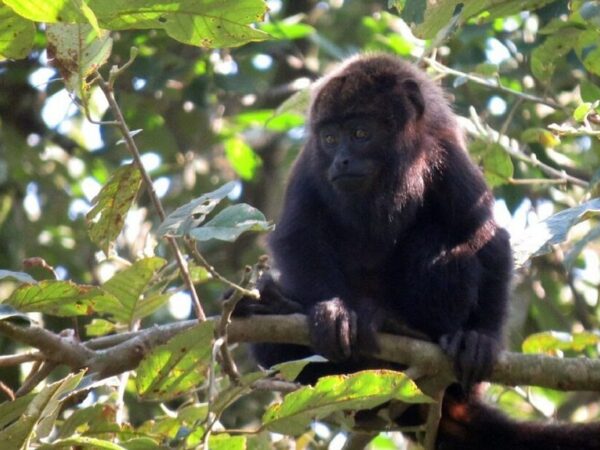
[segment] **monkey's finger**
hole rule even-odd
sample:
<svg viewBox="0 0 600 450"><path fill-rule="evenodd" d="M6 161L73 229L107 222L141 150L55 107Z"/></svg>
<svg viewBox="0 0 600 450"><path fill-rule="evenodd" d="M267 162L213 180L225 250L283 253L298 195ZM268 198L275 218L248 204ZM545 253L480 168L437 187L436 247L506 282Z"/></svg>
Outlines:
<svg viewBox="0 0 600 450"><path fill-rule="evenodd" d="M458 359L460 366L459 380L464 389L467 390L478 380L476 379L480 370L480 343L479 334L473 330L464 335L464 347Z"/></svg>
<svg viewBox="0 0 600 450"><path fill-rule="evenodd" d="M448 334L441 337L440 340L440 345L443 351L449 356L454 359L459 355L463 341L463 332L458 330L455 334L451 335Z"/></svg>

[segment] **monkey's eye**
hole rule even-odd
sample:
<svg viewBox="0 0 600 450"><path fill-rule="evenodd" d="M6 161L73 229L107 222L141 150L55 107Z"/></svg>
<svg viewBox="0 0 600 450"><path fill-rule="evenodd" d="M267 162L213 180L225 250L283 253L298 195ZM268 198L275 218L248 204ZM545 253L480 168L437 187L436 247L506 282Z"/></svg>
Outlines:
<svg viewBox="0 0 600 450"><path fill-rule="evenodd" d="M354 129L352 134L354 139L359 140L365 140L369 138L370 136L369 132L366 129L362 128L357 128L355 129Z"/></svg>
<svg viewBox="0 0 600 450"><path fill-rule="evenodd" d="M337 140L336 136L332 134L326 134L323 136L323 140L326 145L331 145L329 146L336 144Z"/></svg>

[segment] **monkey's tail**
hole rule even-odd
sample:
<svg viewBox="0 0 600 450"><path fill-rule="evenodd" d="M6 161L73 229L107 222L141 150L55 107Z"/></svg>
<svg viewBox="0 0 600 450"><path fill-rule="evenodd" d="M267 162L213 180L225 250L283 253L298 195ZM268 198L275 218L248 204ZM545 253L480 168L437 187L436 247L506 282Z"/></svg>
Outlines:
<svg viewBox="0 0 600 450"><path fill-rule="evenodd" d="M467 401L454 399L447 394L444 403L444 413L440 422L436 449L441 450L574 450L600 450L600 423L580 424L542 424L534 422L522 422L510 419L494 408L483 403L475 397Z"/></svg>

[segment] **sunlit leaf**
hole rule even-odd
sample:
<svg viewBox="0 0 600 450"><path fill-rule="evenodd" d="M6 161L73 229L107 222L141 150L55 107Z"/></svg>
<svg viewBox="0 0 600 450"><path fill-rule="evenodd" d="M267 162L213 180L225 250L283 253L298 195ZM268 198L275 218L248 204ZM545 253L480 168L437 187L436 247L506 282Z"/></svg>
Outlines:
<svg viewBox="0 0 600 450"><path fill-rule="evenodd" d="M91 323L85 325L86 336L90 337L95 336L100 336L115 332L117 328L116 324L107 320L95 318Z"/></svg>
<svg viewBox="0 0 600 450"><path fill-rule="evenodd" d="M573 113L573 118L578 122L583 122L587 116L592 110L592 104L588 102L585 102L578 106Z"/></svg>
<svg viewBox="0 0 600 450"><path fill-rule="evenodd" d="M388 401L394 399L409 403L418 403L431 402L432 400L420 391L414 382L408 378L403 373L384 370L373 370L360 372L350 375L327 376L320 379L314 387L308 386L286 395L281 403L273 405L264 413L262 424L270 431L295 435L301 434L312 420L325 417L336 411L369 409Z"/></svg>
<svg viewBox="0 0 600 450"><path fill-rule="evenodd" d="M3 0L3 2L15 11L19 15L33 21L51 23L58 22L73 23L75 22L86 23L87 20L81 9L81 0L70 1L60 0Z"/></svg>
<svg viewBox="0 0 600 450"><path fill-rule="evenodd" d="M101 31L99 36L96 30L89 24L69 24L58 23L47 25L46 31L48 56L52 61L53 66L58 69L67 89L81 98L86 98L89 90L88 77L108 60L112 49L112 39L107 31Z"/></svg>
<svg viewBox="0 0 600 450"><path fill-rule="evenodd" d="M571 333L552 331L547 331L528 336L522 343L522 349L524 353L548 353L554 355L559 351L571 351L579 353L583 351L586 347L597 346L600 342L600 333L588 332Z"/></svg>
<svg viewBox="0 0 600 450"><path fill-rule="evenodd" d="M446 26L455 14L457 7L461 7L459 21L463 23L485 12L487 20L519 13L525 10L540 8L544 5L552 2L555 0L509 0L499 2L495 0L475 0L466 2L458 0L441 0L433 2L417 1L406 2L402 10L401 16L409 23L415 23L415 35L424 38L434 38L440 30ZM402 0L397 0L393 3L402 3Z"/></svg>
<svg viewBox="0 0 600 450"><path fill-rule="evenodd" d="M12 449L19 449L23 447L31 435L35 434L37 438L42 438L47 436L51 432L61 408L62 403L67 399L66 394L76 387L83 375L83 371L77 374L70 374L61 380L46 386L30 401L19 419L0 431L0 440L3 448Z"/></svg>
<svg viewBox="0 0 600 450"><path fill-rule="evenodd" d="M163 259L158 257L150 257L136 261L130 266L116 274L102 285L104 291L113 295L120 303L120 308L102 308L101 304L97 304L97 309L102 312L109 314L118 321L130 323L154 311L154 303L150 305L145 304L148 300L143 297L144 292L155 275L158 270L167 262Z"/></svg>
<svg viewBox="0 0 600 450"><path fill-rule="evenodd" d="M252 148L240 137L236 136L228 139L224 142L225 155L235 171L243 180L250 180L254 178L256 171L261 165L262 161L256 154Z"/></svg>
<svg viewBox="0 0 600 450"><path fill-rule="evenodd" d="M177 335L166 344L154 348L142 361L137 370L136 383L138 394L147 399L159 399L164 400L177 397L202 382L206 379L206 373L210 363L214 336L214 322L206 321Z"/></svg>
<svg viewBox="0 0 600 450"><path fill-rule="evenodd" d="M141 186L141 173L133 163L117 169L110 179L93 201L95 206L87 213L86 218L90 239L95 243L108 255L113 244L123 227L126 215L134 201Z"/></svg>
<svg viewBox="0 0 600 450"><path fill-rule="evenodd" d="M23 285L14 291L5 303L25 312L40 312L51 315L60 316L67 316L89 315L95 312L97 307L110 309L115 307L116 301L114 297L97 287L86 285L78 285L70 281L45 280L33 285Z"/></svg>
<svg viewBox="0 0 600 450"><path fill-rule="evenodd" d="M221 240L231 242L235 241L242 233L249 231L260 231L262 232L271 230L274 227L268 222L260 211L246 204L237 204L228 207L221 211L211 220L200 227L190 230L189 236L198 241L205 241L213 239Z"/></svg>
<svg viewBox="0 0 600 450"><path fill-rule="evenodd" d="M99 404L75 410L64 422L60 428L58 438L67 438L77 434L92 433L96 435L102 433L113 433L119 431L120 427L116 422L116 407L108 403L103 404Z"/></svg>
<svg viewBox="0 0 600 450"><path fill-rule="evenodd" d="M32 47L35 35L35 25L30 21L18 15L7 6L0 3L0 60L7 58L11 58L18 59L26 57Z"/></svg>
<svg viewBox="0 0 600 450"><path fill-rule="evenodd" d="M257 22L262 22L267 11L266 3L261 0L153 0L132 0L123 3L110 0L93 0L88 3L97 16L102 27L113 30L128 29L163 29L171 37L181 42L195 46L215 48L239 46L248 42L268 39L269 35L250 26Z"/></svg>
<svg viewBox="0 0 600 450"><path fill-rule="evenodd" d="M101 450L129 450L127 448L107 440L84 436L76 436L67 438L55 440L52 444L43 445L36 448L40 450L69 449L75 448L85 450L92 450L96 449ZM145 447L149 450L153 447Z"/></svg>
<svg viewBox="0 0 600 450"><path fill-rule="evenodd" d="M314 27L303 23L292 23L284 21L275 21L261 24L260 29L268 33L272 37L278 39L284 39L291 40L304 38L315 32Z"/></svg>

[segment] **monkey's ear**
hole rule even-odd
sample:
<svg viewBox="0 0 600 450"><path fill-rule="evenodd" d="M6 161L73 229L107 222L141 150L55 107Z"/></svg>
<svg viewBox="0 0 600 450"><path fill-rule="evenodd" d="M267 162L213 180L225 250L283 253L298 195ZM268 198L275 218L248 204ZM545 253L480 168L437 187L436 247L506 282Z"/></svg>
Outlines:
<svg viewBox="0 0 600 450"><path fill-rule="evenodd" d="M425 110L425 101L422 94L421 90L418 84L415 80L409 79L402 82L402 89L404 93L415 109L417 116L417 118L421 118Z"/></svg>

